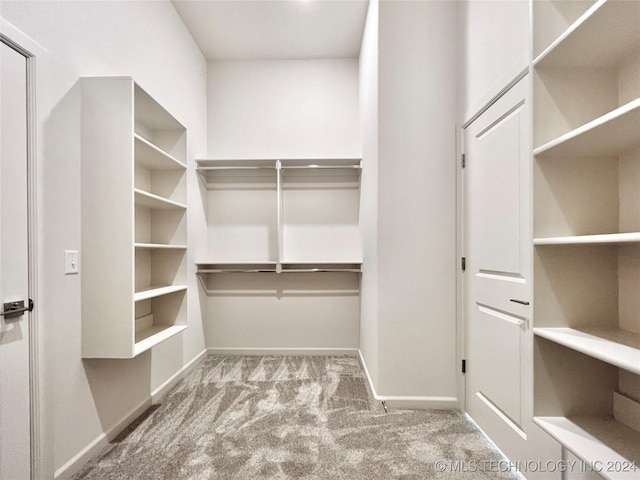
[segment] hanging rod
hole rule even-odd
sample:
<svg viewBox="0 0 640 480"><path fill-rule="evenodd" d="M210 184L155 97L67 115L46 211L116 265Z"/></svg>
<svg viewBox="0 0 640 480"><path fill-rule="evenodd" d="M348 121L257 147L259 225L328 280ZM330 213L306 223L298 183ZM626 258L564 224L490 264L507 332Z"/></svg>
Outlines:
<svg viewBox="0 0 640 480"><path fill-rule="evenodd" d="M351 269L329 268L292 269L284 269L280 272L274 269L232 269L208 269L198 270L195 274L235 273L361 273L362 269Z"/></svg>
<svg viewBox="0 0 640 480"><path fill-rule="evenodd" d="M361 169L361 165L294 165L286 166L288 165L282 165L281 169Z"/></svg>
<svg viewBox="0 0 640 480"><path fill-rule="evenodd" d="M337 268L333 269L329 268L313 268L309 269L283 269L281 273L317 273L315 272L329 273L333 272L340 273L361 273L361 269L343 269Z"/></svg>
<svg viewBox="0 0 640 480"><path fill-rule="evenodd" d="M275 269L236 269L230 268L232 269L209 269L199 270L195 273L199 274L204 273L204 274L213 273L277 273Z"/></svg>

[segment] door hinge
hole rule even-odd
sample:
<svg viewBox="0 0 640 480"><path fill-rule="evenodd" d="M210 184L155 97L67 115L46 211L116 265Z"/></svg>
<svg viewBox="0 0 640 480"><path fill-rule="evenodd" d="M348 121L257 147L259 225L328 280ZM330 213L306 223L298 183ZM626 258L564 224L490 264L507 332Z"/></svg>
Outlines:
<svg viewBox="0 0 640 480"><path fill-rule="evenodd" d="M461 260L461 268L463 272L466 271L466 257L462 257Z"/></svg>
<svg viewBox="0 0 640 480"><path fill-rule="evenodd" d="M463 374L466 373L466 361L464 358L461 363L461 370Z"/></svg>
<svg viewBox="0 0 640 480"><path fill-rule="evenodd" d="M464 169L466 166L466 154L462 154L461 157L461 167Z"/></svg>

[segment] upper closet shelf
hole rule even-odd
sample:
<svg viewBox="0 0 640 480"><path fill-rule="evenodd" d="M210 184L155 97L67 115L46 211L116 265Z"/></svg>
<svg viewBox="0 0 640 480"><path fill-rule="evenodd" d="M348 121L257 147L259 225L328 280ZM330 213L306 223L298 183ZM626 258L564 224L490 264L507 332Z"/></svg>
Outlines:
<svg viewBox="0 0 640 480"><path fill-rule="evenodd" d="M572 157L587 156L591 157L616 154L640 145L640 98L632 101L590 122L535 149L533 154L541 158L550 157Z"/></svg>
<svg viewBox="0 0 640 480"><path fill-rule="evenodd" d="M575 329L571 328L533 328L534 334L566 347L636 374L640 374L640 334L630 332L612 328Z"/></svg>
<svg viewBox="0 0 640 480"><path fill-rule="evenodd" d="M277 262L268 261L242 262L214 261L209 262L196 262L196 274L222 273L276 273Z"/></svg>
<svg viewBox="0 0 640 480"><path fill-rule="evenodd" d="M239 171L246 170L271 169L361 169L361 159L339 159L290 159L286 160L272 159L256 159L222 160L202 159L196 160L197 166L197 171L202 173L220 170L235 170Z"/></svg>
<svg viewBox="0 0 640 480"><path fill-rule="evenodd" d="M224 160L202 159L196 160L197 167L196 171L208 186L218 182L228 183L233 180L236 184L238 178L260 178L275 182L280 176L280 171L296 172L296 176L317 175L359 175L361 168L361 159L354 158L350 159L289 159L285 160L273 159L252 159Z"/></svg>
<svg viewBox="0 0 640 480"><path fill-rule="evenodd" d="M569 28L534 60L534 66L538 68L601 67L614 66L618 64L622 58L640 48L640 2L633 2L609 0L599 0L588 10Z"/></svg>
<svg viewBox="0 0 640 480"><path fill-rule="evenodd" d="M186 165L144 138L137 134L134 134L135 146L135 160L138 164L142 165L151 170L169 170L186 169Z"/></svg>
<svg viewBox="0 0 640 480"><path fill-rule="evenodd" d="M167 249L186 250L187 246L186 245L172 244L168 244L146 243L135 243L135 249Z"/></svg>
<svg viewBox="0 0 640 480"><path fill-rule="evenodd" d="M605 479L614 480L638 480L638 472L629 467L640 464L640 433L611 418L587 417L534 417L534 422L580 459L588 464Z"/></svg>
<svg viewBox="0 0 640 480"><path fill-rule="evenodd" d="M197 166L196 170L199 172L203 172L221 170L247 170L270 169L275 169L276 165L275 160L252 160L248 159L244 160L222 160L198 159L196 161Z"/></svg>
<svg viewBox="0 0 640 480"><path fill-rule="evenodd" d="M313 273L322 272L329 273L333 272L340 273L360 273L362 270L362 262L275 262L268 261L264 262L200 262L196 263L196 274L224 273Z"/></svg>
<svg viewBox="0 0 640 480"><path fill-rule="evenodd" d="M294 159L280 160L281 168L284 169L355 169L357 170L361 168L361 159L357 158L352 158L340 159L337 158L333 159Z"/></svg>
<svg viewBox="0 0 640 480"><path fill-rule="evenodd" d="M596 235L591 235L569 236L556 237L538 238L534 239L534 245L572 245L613 244L636 243L640 243L640 232L633 232L629 233L604 234Z"/></svg>
<svg viewBox="0 0 640 480"><path fill-rule="evenodd" d="M343 262L336 261L328 262L310 262L281 262L282 272L295 273L311 273L322 272L329 273L334 272L357 273L362 273L362 261L350 262L347 261Z"/></svg>

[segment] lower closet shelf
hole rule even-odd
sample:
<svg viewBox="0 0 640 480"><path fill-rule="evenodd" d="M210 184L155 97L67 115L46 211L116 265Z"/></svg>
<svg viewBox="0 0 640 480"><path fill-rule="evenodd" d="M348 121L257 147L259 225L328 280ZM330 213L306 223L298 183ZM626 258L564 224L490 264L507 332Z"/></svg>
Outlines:
<svg viewBox="0 0 640 480"><path fill-rule="evenodd" d="M582 329L564 328L533 328L534 334L556 343L624 369L635 374L640 374L640 334L633 333L611 328L589 328Z"/></svg>
<svg viewBox="0 0 640 480"><path fill-rule="evenodd" d="M136 302L181 291L187 290L187 285L177 285L175 286L153 286L142 289L136 292L134 296L134 300Z"/></svg>
<svg viewBox="0 0 640 480"><path fill-rule="evenodd" d="M534 422L592 469L606 479L615 480L638 480L640 476L640 433L611 418L601 417L534 417Z"/></svg>
<svg viewBox="0 0 640 480"><path fill-rule="evenodd" d="M187 329L187 325L154 325L152 326L136 332L135 338L134 357L167 339Z"/></svg>

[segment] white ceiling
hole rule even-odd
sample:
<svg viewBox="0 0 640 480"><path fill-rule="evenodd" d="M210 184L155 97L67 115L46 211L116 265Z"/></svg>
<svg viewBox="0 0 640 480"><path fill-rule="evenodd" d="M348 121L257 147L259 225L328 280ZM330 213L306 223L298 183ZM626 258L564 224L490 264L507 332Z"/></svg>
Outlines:
<svg viewBox="0 0 640 480"><path fill-rule="evenodd" d="M207 60L251 60L274 59L342 58L358 57L368 6L368 0L171 0Z"/></svg>

